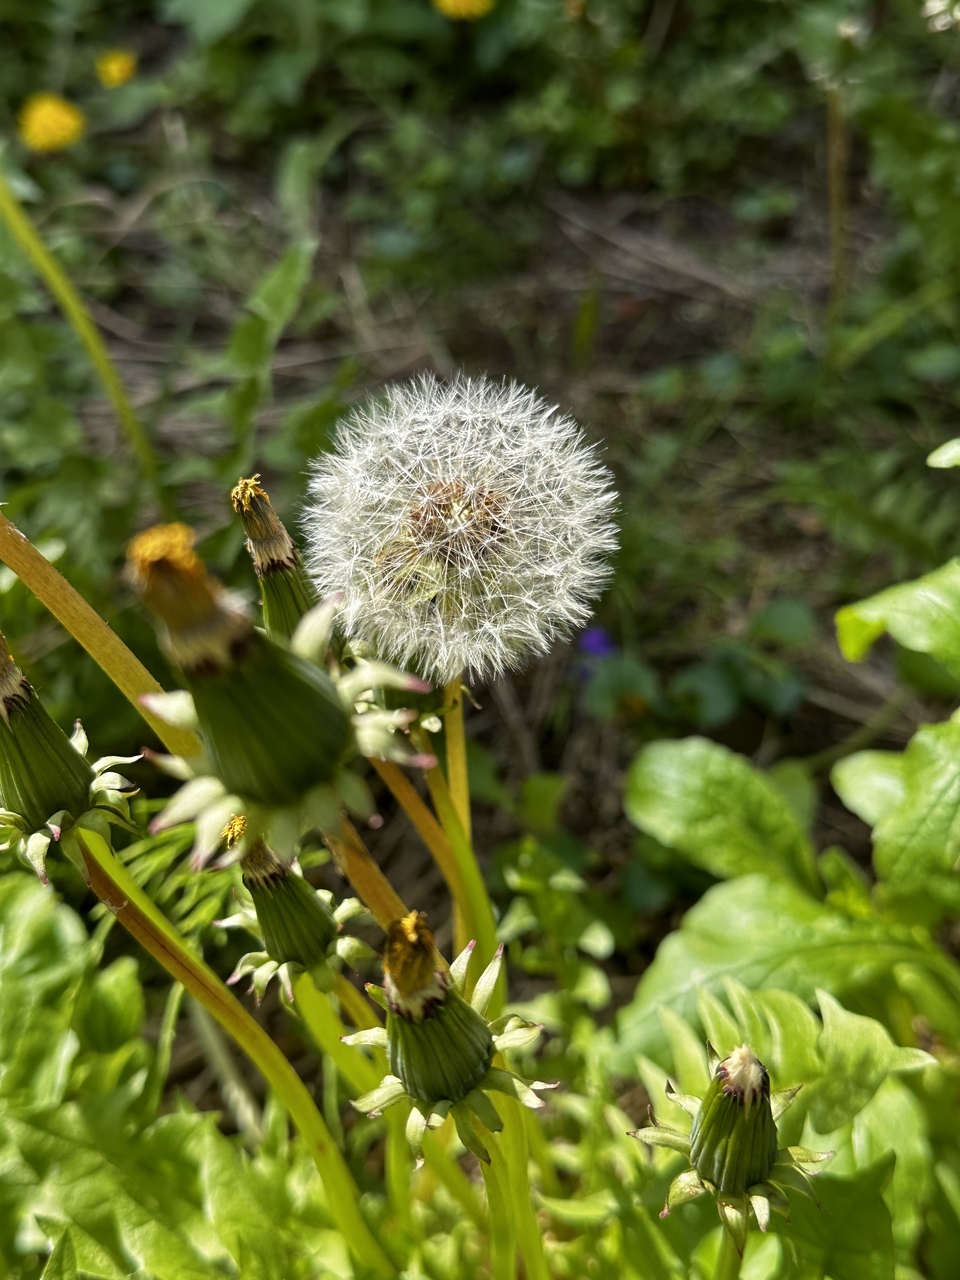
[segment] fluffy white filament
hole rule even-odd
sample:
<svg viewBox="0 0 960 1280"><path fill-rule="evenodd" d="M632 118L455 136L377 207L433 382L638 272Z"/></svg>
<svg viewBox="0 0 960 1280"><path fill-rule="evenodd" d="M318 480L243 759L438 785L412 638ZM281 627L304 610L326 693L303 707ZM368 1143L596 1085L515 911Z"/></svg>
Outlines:
<svg viewBox="0 0 960 1280"><path fill-rule="evenodd" d="M334 448L313 463L305 525L309 567L321 593L343 592L339 622L350 639L366 643L379 657L444 683L469 670L478 678L514 667L581 625L610 574L607 558L616 545L613 480L573 420L518 384L460 377L446 385L427 375L411 383L389 387L383 396L354 411L339 428Z"/></svg>

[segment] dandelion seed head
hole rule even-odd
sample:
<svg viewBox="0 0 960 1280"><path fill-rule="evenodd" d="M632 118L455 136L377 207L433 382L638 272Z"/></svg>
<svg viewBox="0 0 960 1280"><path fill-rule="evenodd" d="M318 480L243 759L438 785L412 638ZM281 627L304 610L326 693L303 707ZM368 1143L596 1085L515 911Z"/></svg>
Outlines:
<svg viewBox="0 0 960 1280"><path fill-rule="evenodd" d="M516 667L582 625L610 573L607 558L616 545L613 480L573 420L519 384L459 377L446 385L429 376L388 388L383 398L356 409L339 429L334 449L314 463L305 523L310 568L320 593L343 592L339 621L347 635L398 666L446 683L468 670L479 678Z"/></svg>

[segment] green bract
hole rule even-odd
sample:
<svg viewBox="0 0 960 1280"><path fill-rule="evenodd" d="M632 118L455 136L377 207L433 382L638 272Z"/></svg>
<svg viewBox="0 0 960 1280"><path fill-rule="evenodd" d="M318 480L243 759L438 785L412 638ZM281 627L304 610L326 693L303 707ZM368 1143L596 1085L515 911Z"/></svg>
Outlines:
<svg viewBox="0 0 960 1280"><path fill-rule="evenodd" d="M770 1096L768 1071L745 1045L721 1061L709 1044L712 1078L702 1098L677 1093L668 1082L667 1097L694 1117L690 1134L656 1122L632 1133L642 1142L679 1151L688 1157L691 1167L674 1178L661 1216L707 1192L716 1197L720 1218L742 1255L751 1212L763 1232L768 1228L771 1210L790 1216L784 1188L798 1190L815 1201L802 1166L819 1163L832 1154L795 1147L778 1150L776 1120L795 1098L800 1086Z"/></svg>
<svg viewBox="0 0 960 1280"><path fill-rule="evenodd" d="M379 1087L354 1102L357 1109L373 1115L404 1100L411 1105L405 1133L414 1149L419 1150L425 1129L439 1126L448 1114L453 1116L461 1142L484 1162L491 1157L472 1124L474 1115L489 1131L498 1132L504 1127L489 1094L500 1092L535 1110L545 1105L535 1092L555 1087L540 1081L527 1083L511 1071L492 1065L496 1053L532 1044L542 1028L510 1014L488 1024L484 1015L502 966L502 947L480 977L468 1002L463 996L463 985L474 944L469 944L447 972L435 969L429 997L420 1016L406 1015L395 999L391 999L389 973L387 989L368 986L368 992L387 1012L387 1026L343 1037L346 1044L376 1046L387 1050L390 1071Z"/></svg>
<svg viewBox="0 0 960 1280"><path fill-rule="evenodd" d="M87 740L80 723L69 740L47 711L12 659L8 655L0 671L0 848L12 850L46 882L45 861L51 842L58 842L81 870L84 864L73 840L72 829L77 826L91 827L108 840L111 822L136 832L130 821L127 798L136 788L115 771L117 765L134 761L140 757L105 757L92 764L86 760Z"/></svg>

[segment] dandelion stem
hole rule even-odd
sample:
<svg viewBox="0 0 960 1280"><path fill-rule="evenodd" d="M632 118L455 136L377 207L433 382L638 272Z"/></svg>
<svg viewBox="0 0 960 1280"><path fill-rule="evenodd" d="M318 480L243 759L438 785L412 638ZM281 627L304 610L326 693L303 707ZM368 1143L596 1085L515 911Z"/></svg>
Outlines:
<svg viewBox="0 0 960 1280"><path fill-rule="evenodd" d="M324 1186L329 1209L354 1256L378 1277L396 1276L395 1270L360 1213L358 1192L351 1173L306 1088L282 1052L206 964L189 951L181 937L138 886L126 868L112 854L106 842L94 832L85 829L76 832L91 888L133 937L212 1015L252 1060L293 1119L313 1157Z"/></svg>
<svg viewBox="0 0 960 1280"><path fill-rule="evenodd" d="M346 817L342 817L339 828L335 831L323 831L324 838L340 871L351 883L362 901L385 932L393 922L408 914L408 909L379 868L356 830Z"/></svg>
<svg viewBox="0 0 960 1280"><path fill-rule="evenodd" d="M436 813L449 842L450 847L459 869L460 879L464 887L464 895L456 904L461 910L466 936L462 943L456 940L459 947L471 940L476 940L477 947L470 965L471 974L475 973L492 958L497 945L496 924L488 893L471 845L459 820L447 781L438 765L424 774Z"/></svg>
<svg viewBox="0 0 960 1280"><path fill-rule="evenodd" d="M156 492L157 461L151 442L130 401L121 379L100 334L79 294L57 260L44 243L4 177L0 172L0 214L17 242L53 294L86 350L104 389L137 456L143 477Z"/></svg>
<svg viewBox="0 0 960 1280"><path fill-rule="evenodd" d="M360 1050L343 1044L341 1039L346 1030L327 997L318 990L310 973L305 971L294 977L293 988L296 1005L307 1027L318 1046L331 1061L352 1090L358 1095L369 1092L378 1086L382 1078L382 1071Z"/></svg>
<svg viewBox="0 0 960 1280"><path fill-rule="evenodd" d="M463 702L463 689L462 678L458 678L446 685L445 698L447 706L444 722L448 784L456 813L468 842L472 841L470 799Z"/></svg>
<svg viewBox="0 0 960 1280"><path fill-rule="evenodd" d="M498 1098L498 1106L501 1112L504 1127L500 1136L500 1142L507 1171L510 1199L516 1215L516 1236L523 1265L525 1280L551 1280L544 1253L541 1227L534 1212L529 1176L528 1151L521 1104L512 1099Z"/></svg>
<svg viewBox="0 0 960 1280"><path fill-rule="evenodd" d="M489 1164L480 1163L487 1194L490 1245L491 1251L491 1280L517 1280L517 1247L514 1205L511 1200L513 1192L506 1160L497 1138L475 1117L473 1122L480 1138L490 1155Z"/></svg>
<svg viewBox="0 0 960 1280"><path fill-rule="evenodd" d="M371 763L375 770L402 808L429 851L442 874L455 903L464 903L468 897L460 866L453 852L449 838L436 818L403 771L394 763L371 758ZM461 949L470 938L457 941Z"/></svg>
<svg viewBox="0 0 960 1280"><path fill-rule="evenodd" d="M383 1050L374 1050L373 1060L341 1043L346 1028L331 1006L327 997L320 993L309 974L303 973L294 980L294 994L299 1012L320 1048L332 1058L340 1074L357 1095L371 1091L380 1083L387 1065ZM422 1139L423 1155L430 1171L481 1231L486 1229L486 1224L476 1191L448 1151L439 1134L427 1130ZM388 1112L388 1147L402 1147L403 1158L394 1149L390 1155L390 1169L403 1172L391 1192L399 1212L406 1213L409 1202L409 1163L404 1114L399 1108ZM373 1008L341 973L336 979L335 990L343 1011L347 1012L355 1026L365 1028L380 1025Z"/></svg>
<svg viewBox="0 0 960 1280"><path fill-rule="evenodd" d="M738 1252L736 1244L732 1236L724 1226L713 1279L714 1280L737 1280L740 1275L742 1260L742 1255Z"/></svg>
<svg viewBox="0 0 960 1280"><path fill-rule="evenodd" d="M162 692L161 686L110 627L12 522L0 513L0 558L89 654L143 717L171 753L189 758L198 755L201 748L198 738L192 732L167 725L141 706L139 699L143 693Z"/></svg>

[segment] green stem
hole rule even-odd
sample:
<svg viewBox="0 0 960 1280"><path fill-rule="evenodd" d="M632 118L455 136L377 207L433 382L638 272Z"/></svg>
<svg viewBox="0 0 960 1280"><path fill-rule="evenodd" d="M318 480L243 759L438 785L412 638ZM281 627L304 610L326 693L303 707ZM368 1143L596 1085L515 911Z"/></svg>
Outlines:
<svg viewBox="0 0 960 1280"><path fill-rule="evenodd" d="M507 1170L509 1192L515 1211L517 1242L523 1263L525 1280L551 1280L543 1247L542 1231L534 1210L529 1179L527 1143L521 1104L512 1099L498 1097L497 1104L501 1112L504 1127L499 1139Z"/></svg>
<svg viewBox="0 0 960 1280"><path fill-rule="evenodd" d="M4 177L0 172L0 213L16 241L55 297L87 352L103 387L137 456L143 476L156 493L156 459L150 440L131 403L116 368L111 359L101 336L79 294L56 259L44 243Z"/></svg>
<svg viewBox="0 0 960 1280"><path fill-rule="evenodd" d="M380 1084L386 1069L386 1059L382 1050L375 1050L373 1062L361 1051L343 1044L341 1040L347 1029L332 1007L328 998L319 991L309 973L303 973L294 980L294 994L297 1007L307 1027L321 1049L331 1057L341 1075L357 1096L371 1091ZM424 1156L429 1169L476 1225L483 1231L486 1225L474 1188L443 1144L438 1134L427 1130L422 1143ZM392 1174L397 1181L389 1188L400 1213L407 1215L409 1198L409 1149L405 1132L405 1117L401 1108L393 1108L387 1115L388 1129L387 1142L388 1184ZM342 1003L348 1000L351 1020L358 1026L377 1026L377 1020L359 995L341 975L335 987ZM351 994L361 1002L357 1008L353 1006Z"/></svg>
<svg viewBox="0 0 960 1280"><path fill-rule="evenodd" d="M422 1138L422 1147L425 1160L430 1171L479 1230L486 1232L487 1223L476 1188L450 1154L442 1133L427 1129Z"/></svg>
<svg viewBox="0 0 960 1280"><path fill-rule="evenodd" d="M490 1164L480 1163L487 1193L490 1247L491 1251L491 1280L516 1280L517 1272L516 1226L511 1184L506 1159L497 1139L478 1119L474 1118L475 1127L490 1156Z"/></svg>
<svg viewBox="0 0 960 1280"><path fill-rule="evenodd" d="M454 807L468 842L472 841L470 799L463 702L463 689L462 678L457 678L446 686L445 694L446 710L444 725L448 782Z"/></svg>
<svg viewBox="0 0 960 1280"><path fill-rule="evenodd" d="M716 1265L713 1280L737 1280L740 1274L742 1259L735 1242L724 1226L722 1230L722 1237Z"/></svg>
<svg viewBox="0 0 960 1280"><path fill-rule="evenodd" d="M312 1036L323 1053L330 1058L348 1085L358 1096L374 1089L380 1084L383 1074L360 1049L343 1044L341 1038L347 1031L325 994L319 992L309 972L302 972L294 978L293 987L296 1006Z"/></svg>
<svg viewBox="0 0 960 1280"><path fill-rule="evenodd" d="M489 962L497 947L496 924L488 893L471 844L460 821L445 777L438 766L425 772L426 782L437 816L449 842L451 851L459 869L460 880L464 887L465 897L458 905L462 913L467 932L467 941L475 938L477 945L470 971Z"/></svg>
<svg viewBox="0 0 960 1280"><path fill-rule="evenodd" d="M311 1096L279 1048L222 983L213 971L188 950L183 940L135 882L127 869L115 858L104 840L93 831L85 830L75 832L91 888L126 929L205 1008L251 1059L296 1124L314 1159L324 1187L329 1209L354 1256L378 1277L396 1276L396 1271L362 1217L357 1188L340 1151L336 1148Z"/></svg>

